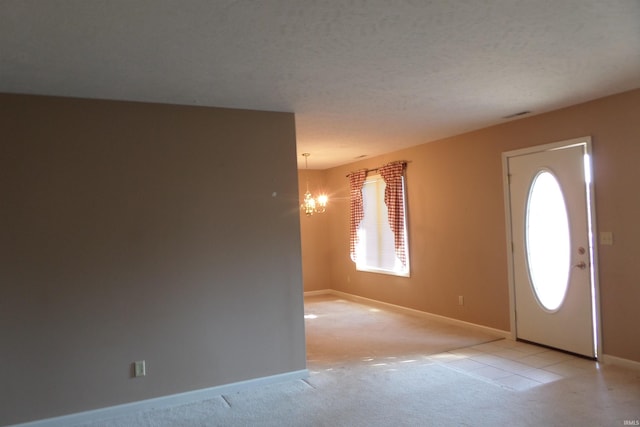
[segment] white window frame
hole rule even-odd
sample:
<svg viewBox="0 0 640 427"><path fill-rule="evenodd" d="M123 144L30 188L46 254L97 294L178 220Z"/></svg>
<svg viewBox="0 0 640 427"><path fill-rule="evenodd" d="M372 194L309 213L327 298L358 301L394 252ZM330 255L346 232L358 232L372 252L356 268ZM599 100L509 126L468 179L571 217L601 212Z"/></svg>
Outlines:
<svg viewBox="0 0 640 427"><path fill-rule="evenodd" d="M360 271L404 277L410 277L410 271L408 235L408 227L406 203L406 189L404 176L402 177L404 224L404 240L406 259L406 265L402 266L400 259L395 254L395 249L393 235L388 222L387 209L384 199L384 189L386 185L381 175L377 174L369 174L363 185L363 204L364 218L359 225L357 232L359 237L356 247L356 270ZM395 264L393 268L385 268L379 265L371 265L367 264L367 257L366 250L367 246L366 231L366 225L368 217L373 211L377 216L375 222L378 228L376 236L379 236L381 232L390 234L391 247L382 248L378 245L375 247L380 254L380 251L391 252L395 259ZM379 186L376 193L376 199L373 205L366 195L365 186L375 184Z"/></svg>

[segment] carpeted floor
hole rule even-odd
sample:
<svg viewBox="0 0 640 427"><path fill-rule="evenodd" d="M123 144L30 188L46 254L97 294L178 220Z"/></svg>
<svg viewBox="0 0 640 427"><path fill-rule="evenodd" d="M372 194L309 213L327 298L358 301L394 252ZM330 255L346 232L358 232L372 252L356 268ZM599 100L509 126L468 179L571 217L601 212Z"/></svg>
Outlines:
<svg viewBox="0 0 640 427"><path fill-rule="evenodd" d="M307 360L310 367L350 363L373 362L397 358L414 358L497 340L496 336L426 318L351 301L331 295L305 297L305 318L307 342Z"/></svg>
<svg viewBox="0 0 640 427"><path fill-rule="evenodd" d="M274 384L233 393L198 403L143 412L117 419L87 424L86 427L111 427L142 426L153 427L208 426L486 426L516 425L521 426L621 426L626 421L635 424L640 417L640 373L612 366L606 366L534 346L496 338L482 333L331 297L311 297L305 302L310 375L308 379Z"/></svg>

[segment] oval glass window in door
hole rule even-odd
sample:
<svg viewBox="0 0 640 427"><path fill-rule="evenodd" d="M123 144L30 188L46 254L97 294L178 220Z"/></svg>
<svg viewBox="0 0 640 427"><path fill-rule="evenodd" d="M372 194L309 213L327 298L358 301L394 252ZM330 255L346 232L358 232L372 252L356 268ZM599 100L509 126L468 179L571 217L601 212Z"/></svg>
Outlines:
<svg viewBox="0 0 640 427"><path fill-rule="evenodd" d="M531 184L526 210L526 249L529 274L534 293L540 304L549 311L556 311L561 305L565 297L568 285L570 268L570 238L569 225L566 204L561 188L556 178L551 172L544 170L538 173Z"/></svg>

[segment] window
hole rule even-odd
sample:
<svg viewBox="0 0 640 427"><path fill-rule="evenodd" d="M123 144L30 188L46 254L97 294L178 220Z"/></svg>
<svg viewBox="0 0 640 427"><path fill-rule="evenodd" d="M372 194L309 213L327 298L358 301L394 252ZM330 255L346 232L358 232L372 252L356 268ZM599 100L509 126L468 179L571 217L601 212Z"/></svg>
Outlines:
<svg viewBox="0 0 640 427"><path fill-rule="evenodd" d="M550 171L542 170L537 174L530 187L525 216L526 226L525 230L527 263L531 281L535 295L542 306L549 311L555 311L562 305L568 288L571 259L569 220L564 195L557 179Z"/></svg>
<svg viewBox="0 0 640 427"><path fill-rule="evenodd" d="M355 261L357 270L409 277L409 271L405 199L405 193L404 178L399 175L400 201L401 208L399 214L402 214L400 236L396 236L390 227L388 210L385 200L385 193L386 183L381 175L371 175L366 178L362 187L362 193L363 217L357 229L357 240L355 246ZM404 264L400 257L404 257Z"/></svg>

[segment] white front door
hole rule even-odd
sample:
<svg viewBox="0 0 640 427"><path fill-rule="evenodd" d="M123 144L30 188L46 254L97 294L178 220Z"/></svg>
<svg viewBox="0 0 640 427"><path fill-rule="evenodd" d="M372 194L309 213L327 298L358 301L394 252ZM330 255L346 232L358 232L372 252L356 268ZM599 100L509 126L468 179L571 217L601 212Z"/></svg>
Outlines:
<svg viewBox="0 0 640 427"><path fill-rule="evenodd" d="M512 284L516 337L525 340L591 357L596 357L595 332L595 311L593 263L595 259L593 252L589 176L588 164L585 160L587 142L579 143L573 141L567 145L545 146L517 152L505 153L508 182L507 194L511 228L510 232L512 251Z"/></svg>

